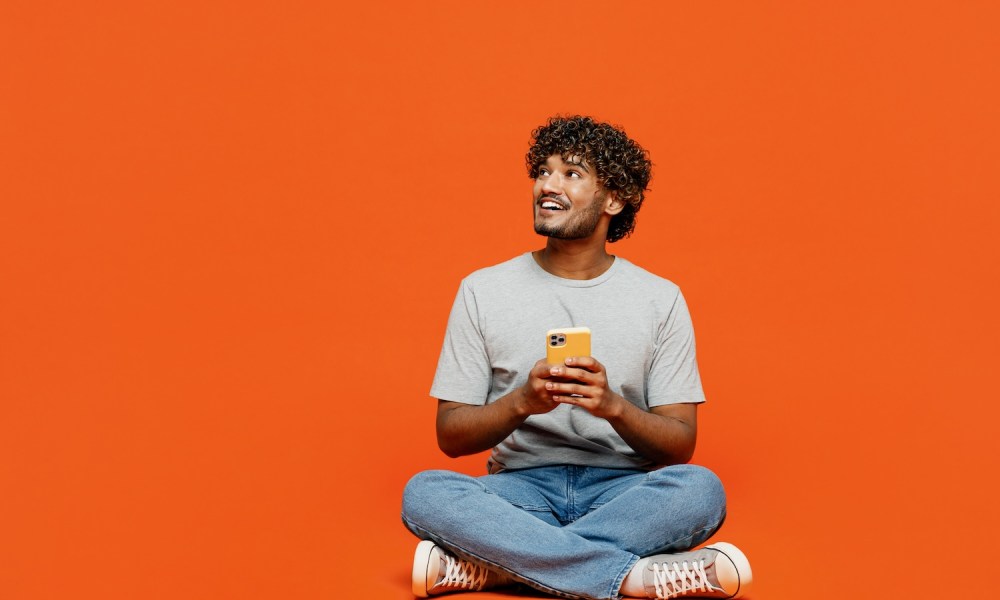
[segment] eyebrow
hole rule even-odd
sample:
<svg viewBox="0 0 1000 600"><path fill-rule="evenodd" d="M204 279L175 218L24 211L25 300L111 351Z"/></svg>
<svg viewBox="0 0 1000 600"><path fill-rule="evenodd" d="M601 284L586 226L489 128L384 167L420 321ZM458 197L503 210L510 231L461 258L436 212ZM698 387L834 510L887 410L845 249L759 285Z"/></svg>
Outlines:
<svg viewBox="0 0 1000 600"><path fill-rule="evenodd" d="M564 163L570 165L581 168L588 173L590 173L590 170L583 161L578 161L580 162L575 161L571 159L564 159Z"/></svg>

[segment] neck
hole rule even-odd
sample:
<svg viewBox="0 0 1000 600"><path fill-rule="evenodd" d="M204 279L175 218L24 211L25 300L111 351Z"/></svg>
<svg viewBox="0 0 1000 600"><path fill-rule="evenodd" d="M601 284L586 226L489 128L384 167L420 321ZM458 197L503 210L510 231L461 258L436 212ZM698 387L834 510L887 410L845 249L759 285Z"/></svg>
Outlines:
<svg viewBox="0 0 1000 600"><path fill-rule="evenodd" d="M601 275L609 269L614 261L614 256L607 253L603 239L598 243L594 243L583 240L564 240L549 238L544 249L533 252L533 256L537 264L546 271L556 276L568 279L583 280L593 279Z"/></svg>

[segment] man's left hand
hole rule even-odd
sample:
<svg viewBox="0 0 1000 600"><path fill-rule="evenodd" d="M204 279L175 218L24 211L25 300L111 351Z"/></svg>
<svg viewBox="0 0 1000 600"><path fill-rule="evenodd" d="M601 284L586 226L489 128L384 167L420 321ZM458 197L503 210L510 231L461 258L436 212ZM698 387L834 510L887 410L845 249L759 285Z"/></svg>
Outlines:
<svg viewBox="0 0 1000 600"><path fill-rule="evenodd" d="M593 357L570 357L565 360L565 365L552 366L550 374L562 381L546 381L546 389L551 393L553 401L580 406L595 416L607 419L612 419L620 415L627 401L609 388L605 367Z"/></svg>

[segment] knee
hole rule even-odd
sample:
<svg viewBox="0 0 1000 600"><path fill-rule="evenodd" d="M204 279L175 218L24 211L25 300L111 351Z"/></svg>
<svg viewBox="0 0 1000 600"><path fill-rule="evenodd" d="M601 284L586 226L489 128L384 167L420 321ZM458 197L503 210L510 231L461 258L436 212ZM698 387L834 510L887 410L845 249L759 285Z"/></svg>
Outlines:
<svg viewBox="0 0 1000 600"><path fill-rule="evenodd" d="M402 515L405 521L423 521L428 514L440 513L447 500L454 495L455 487L463 479L473 479L467 476L444 470L431 470L418 473L411 478L406 485L403 492Z"/></svg>
<svg viewBox="0 0 1000 600"><path fill-rule="evenodd" d="M724 514L726 503L726 497L723 485L719 477L709 469L698 465L684 464L662 468L651 473L651 477L665 482L669 485L679 487L691 498L704 506L716 507Z"/></svg>
<svg viewBox="0 0 1000 600"><path fill-rule="evenodd" d="M725 493L723 485L720 478L711 470L701 466L688 464L683 466L688 472L687 476L691 479L692 485L707 497L718 498L721 502L725 502Z"/></svg>

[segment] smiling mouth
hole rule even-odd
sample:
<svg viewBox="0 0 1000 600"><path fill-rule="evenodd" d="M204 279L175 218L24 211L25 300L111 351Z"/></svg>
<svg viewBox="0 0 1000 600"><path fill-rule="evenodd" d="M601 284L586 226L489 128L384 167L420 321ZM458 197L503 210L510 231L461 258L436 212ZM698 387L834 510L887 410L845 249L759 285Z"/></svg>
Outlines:
<svg viewBox="0 0 1000 600"><path fill-rule="evenodd" d="M550 198L542 198L538 204L540 208L544 210L548 210L559 211L566 210L568 207L562 203L554 199Z"/></svg>

